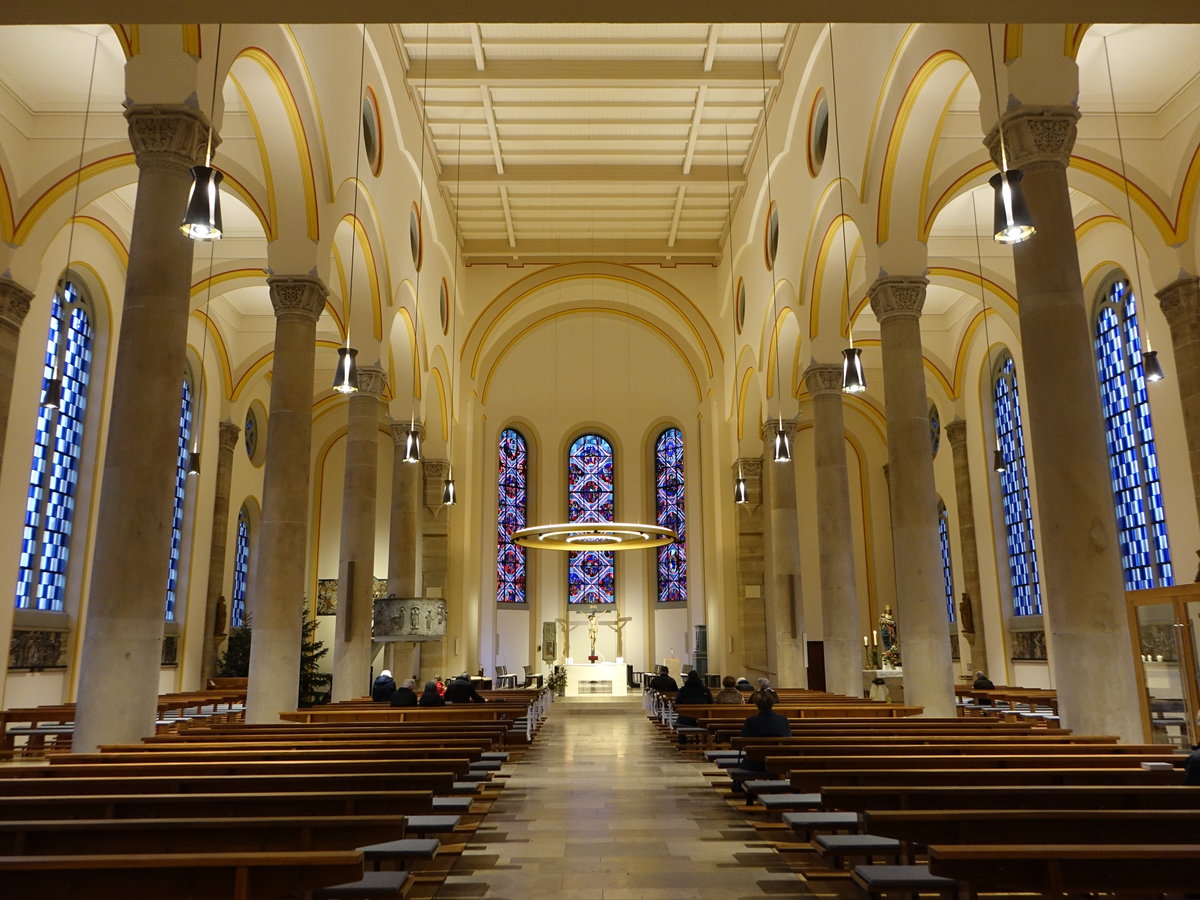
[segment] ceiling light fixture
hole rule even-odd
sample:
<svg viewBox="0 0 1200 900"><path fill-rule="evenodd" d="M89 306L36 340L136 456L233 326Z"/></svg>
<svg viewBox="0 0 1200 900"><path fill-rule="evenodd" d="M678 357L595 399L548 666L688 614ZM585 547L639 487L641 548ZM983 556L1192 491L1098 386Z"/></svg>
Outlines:
<svg viewBox="0 0 1200 900"><path fill-rule="evenodd" d="M210 243L210 254L205 302L201 320L203 332L200 368L203 377L206 352L208 328L210 320L209 316L213 278L215 250L215 243ZM189 454L187 472L188 476L198 476L201 472L201 455L198 448L199 434L199 429L196 429L193 438L192 448Z"/></svg>
<svg viewBox="0 0 1200 900"><path fill-rule="evenodd" d="M454 282L453 290L448 292L447 302L448 306L447 314L450 325L450 343L451 359L456 358L456 348L455 344L456 326L455 310L457 298L458 271L460 243L461 179L462 164L461 151L461 136L462 128L459 124L456 148L456 163L458 172L455 191L455 215L454 230L455 248L452 275ZM444 482L442 501L444 506L454 506L458 500L453 474L453 461L452 446L455 392L458 382L457 370L450 373L450 382L447 429L447 455L448 461L447 476Z"/></svg>
<svg viewBox="0 0 1200 900"><path fill-rule="evenodd" d="M729 130L726 124L725 131L727 215L727 243L729 263L730 310L733 340L731 347L733 362L733 387L731 394L735 406L737 402L737 298L734 287L734 262L732 244L733 215L732 210L732 189L730 171L732 162L729 146ZM747 487L743 474L740 453L740 435L735 432L736 450L738 461L738 470L734 488L734 499L736 504L745 504L749 501Z"/></svg>
<svg viewBox="0 0 1200 900"><path fill-rule="evenodd" d="M416 424L420 370L420 332L419 327L421 260L419 255L414 261L417 269L414 281L414 343L413 347L414 363L413 403L409 429L406 438L403 462L411 464L421 463L421 436ZM418 105L419 138L421 145L419 168L417 211L417 231L423 230L422 214L424 190L423 176L425 159L426 131L426 105L428 97L429 51L429 24L426 22L423 64L423 85ZM423 242L423 236L418 234L418 240Z"/></svg>
<svg viewBox="0 0 1200 900"><path fill-rule="evenodd" d="M980 296L985 334L985 350L989 372L992 370L990 332L988 324L988 309L983 271L979 225L974 193L967 195L972 207L973 230L976 247L977 259L977 273L980 291ZM1003 452L1001 448L999 434L997 434L993 455L993 469L998 473L1003 473L1006 468Z"/></svg>
<svg viewBox="0 0 1200 900"><path fill-rule="evenodd" d="M223 25L218 24L213 69L213 83L210 104L209 123L204 164L191 167L193 181L180 229L190 240L209 241L221 239L223 232L223 224L220 200L219 186L224 174L211 166L213 147L215 104L219 74L220 50Z"/></svg>
<svg viewBox="0 0 1200 900"><path fill-rule="evenodd" d="M997 126L1000 154L1000 171L988 180L995 193L994 218L994 238L998 243L1013 244L1028 240L1037 232L1026 203L1021 186L1022 172L1018 169L1009 170L1000 99L1000 92L994 48L992 25L989 21L987 27L989 48L993 78Z"/></svg>

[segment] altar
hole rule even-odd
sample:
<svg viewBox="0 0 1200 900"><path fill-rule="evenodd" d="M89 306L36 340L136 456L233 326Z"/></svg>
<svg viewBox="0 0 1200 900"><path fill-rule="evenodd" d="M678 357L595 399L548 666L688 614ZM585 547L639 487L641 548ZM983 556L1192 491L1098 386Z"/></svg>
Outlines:
<svg viewBox="0 0 1200 900"><path fill-rule="evenodd" d="M600 695L608 695L623 696L627 694L627 668L625 664L612 662L599 662L595 663L569 663L564 666L566 673L565 697Z"/></svg>

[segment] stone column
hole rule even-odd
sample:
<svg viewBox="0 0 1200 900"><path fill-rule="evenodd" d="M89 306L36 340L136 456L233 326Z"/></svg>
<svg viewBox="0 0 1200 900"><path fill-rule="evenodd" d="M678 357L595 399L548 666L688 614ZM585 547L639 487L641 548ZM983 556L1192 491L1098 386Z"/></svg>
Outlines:
<svg viewBox="0 0 1200 900"><path fill-rule="evenodd" d="M178 230L191 182L190 169L203 149L207 123L201 115L185 106L133 106L125 112L139 173L105 451L83 646L81 653L77 720L73 750L88 753L102 743L130 743L154 732L170 549L170 511L175 488L180 386L184 374L193 244Z"/></svg>
<svg viewBox="0 0 1200 900"><path fill-rule="evenodd" d="M390 428L394 442L388 568L388 594L404 598L424 596L421 586L422 532L421 499L423 489L423 464L404 462L405 447L410 421L391 421ZM393 673L400 683L410 675L421 675L421 642L403 642L390 648ZM423 438L423 424L418 422L414 427Z"/></svg>
<svg viewBox="0 0 1200 900"><path fill-rule="evenodd" d="M739 670L753 669L764 674L770 670L766 618L763 591L765 580L765 538L763 474L764 462L760 457L738 458L732 469L734 477L740 472L746 483L748 503L735 505L737 528L737 595L735 599L739 629L738 642L734 647L734 659L741 662Z"/></svg>
<svg viewBox="0 0 1200 900"><path fill-rule="evenodd" d="M0 467L2 467L4 444L9 416L12 388L21 326L30 308L33 293L12 280L0 276Z"/></svg>
<svg viewBox="0 0 1200 900"><path fill-rule="evenodd" d="M1013 246L1024 376L1021 387L1033 458L1042 543L1039 561L1050 652L1063 725L1081 733L1118 735L1126 741L1142 739L1138 692L1126 613L1124 583L1090 321L1081 282L1066 171L1080 112L1074 107L1020 107L1004 115L1003 124L1010 167L1022 169L1025 196L1038 233L1030 240ZM998 158L998 133L994 130L986 139L994 159Z"/></svg>
<svg viewBox="0 0 1200 900"><path fill-rule="evenodd" d="M827 690L855 697L862 696L863 653L859 643L860 627L848 475L845 448L841 365L814 363L804 372L806 385L813 398L816 514L820 574L826 683Z"/></svg>
<svg viewBox="0 0 1200 900"><path fill-rule="evenodd" d="M956 504L962 565L962 574L965 599L958 604L960 629L971 649L971 670L990 672L987 654L985 627L982 609L982 594L967 444L966 422L961 419L956 419L946 425L945 432L952 450L955 481Z"/></svg>
<svg viewBox="0 0 1200 900"><path fill-rule="evenodd" d="M1181 403L1196 506L1200 512L1200 278L1193 276L1183 276L1156 293L1170 328L1174 353L1175 371Z"/></svg>
<svg viewBox="0 0 1200 900"><path fill-rule="evenodd" d="M870 288L871 306L879 325L882 349L893 548L895 566L898 636L900 640L906 703L923 706L928 716L954 716L953 672L946 622L942 568L937 520L937 503L929 430L929 407L924 376L920 318L928 279L912 276L879 278Z"/></svg>
<svg viewBox="0 0 1200 900"><path fill-rule="evenodd" d="M209 559L201 675L203 688L204 680L214 674L219 647L227 632L229 603L225 604L219 614L219 604L224 582L228 533L233 455L241 429L230 420L219 423L219 437Z"/></svg>
<svg viewBox="0 0 1200 900"><path fill-rule="evenodd" d="M442 505L443 485L449 470L449 460L424 458L419 466L422 470L421 550L422 554L421 563L422 590L430 595L446 598L448 621L446 640L426 641L419 645L422 653L422 663L430 674L451 675L450 667L456 667L459 672L465 667L454 661L453 642L457 637L462 642L461 657L471 657L470 643L475 638L465 633L461 598L448 596L449 555L449 508Z"/></svg>
<svg viewBox="0 0 1200 900"><path fill-rule="evenodd" d="M773 640L775 685L785 687L807 687L807 672L805 667L804 626L794 463L777 463L772 460L773 438L780 421L775 419L766 423L763 429L767 458L763 463L767 502L766 579L767 634ZM783 427L794 447L795 420L783 420Z"/></svg>
<svg viewBox="0 0 1200 900"><path fill-rule="evenodd" d="M372 652L372 631L379 415L385 382L384 370L373 365L358 368L359 391L349 396L340 549L340 561L333 668L333 700L338 701L369 695Z"/></svg>
<svg viewBox="0 0 1200 900"><path fill-rule="evenodd" d="M253 625L246 721L256 723L277 722L279 713L297 708L302 619L305 612L305 563L307 555L316 323L325 303L326 289L320 280L310 275L269 277L268 283L276 318L276 326L262 504L262 517L254 584L248 600Z"/></svg>

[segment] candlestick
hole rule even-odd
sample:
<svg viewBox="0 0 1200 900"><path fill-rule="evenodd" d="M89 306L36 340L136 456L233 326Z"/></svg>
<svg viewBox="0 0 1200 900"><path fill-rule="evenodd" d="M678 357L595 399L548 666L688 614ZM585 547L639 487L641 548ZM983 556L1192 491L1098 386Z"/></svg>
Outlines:
<svg viewBox="0 0 1200 900"><path fill-rule="evenodd" d="M878 648L878 634L877 630L872 630L872 645Z"/></svg>
<svg viewBox="0 0 1200 900"><path fill-rule="evenodd" d="M868 645L868 639L866 635L863 635L863 639L864 647L865 649Z"/></svg>

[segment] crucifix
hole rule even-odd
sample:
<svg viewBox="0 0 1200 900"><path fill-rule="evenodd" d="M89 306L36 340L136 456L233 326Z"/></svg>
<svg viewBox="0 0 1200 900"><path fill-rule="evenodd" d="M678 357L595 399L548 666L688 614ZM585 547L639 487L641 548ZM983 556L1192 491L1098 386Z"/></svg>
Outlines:
<svg viewBox="0 0 1200 900"><path fill-rule="evenodd" d="M602 623L616 631L616 657L624 659L623 634L623 630L626 624L631 620L632 616L620 617L618 612L618 616L615 621Z"/></svg>
<svg viewBox="0 0 1200 900"><path fill-rule="evenodd" d="M562 632L562 658L567 659L571 657L569 644L570 638L570 632L581 623L570 623L568 619L559 617L554 620Z"/></svg>

